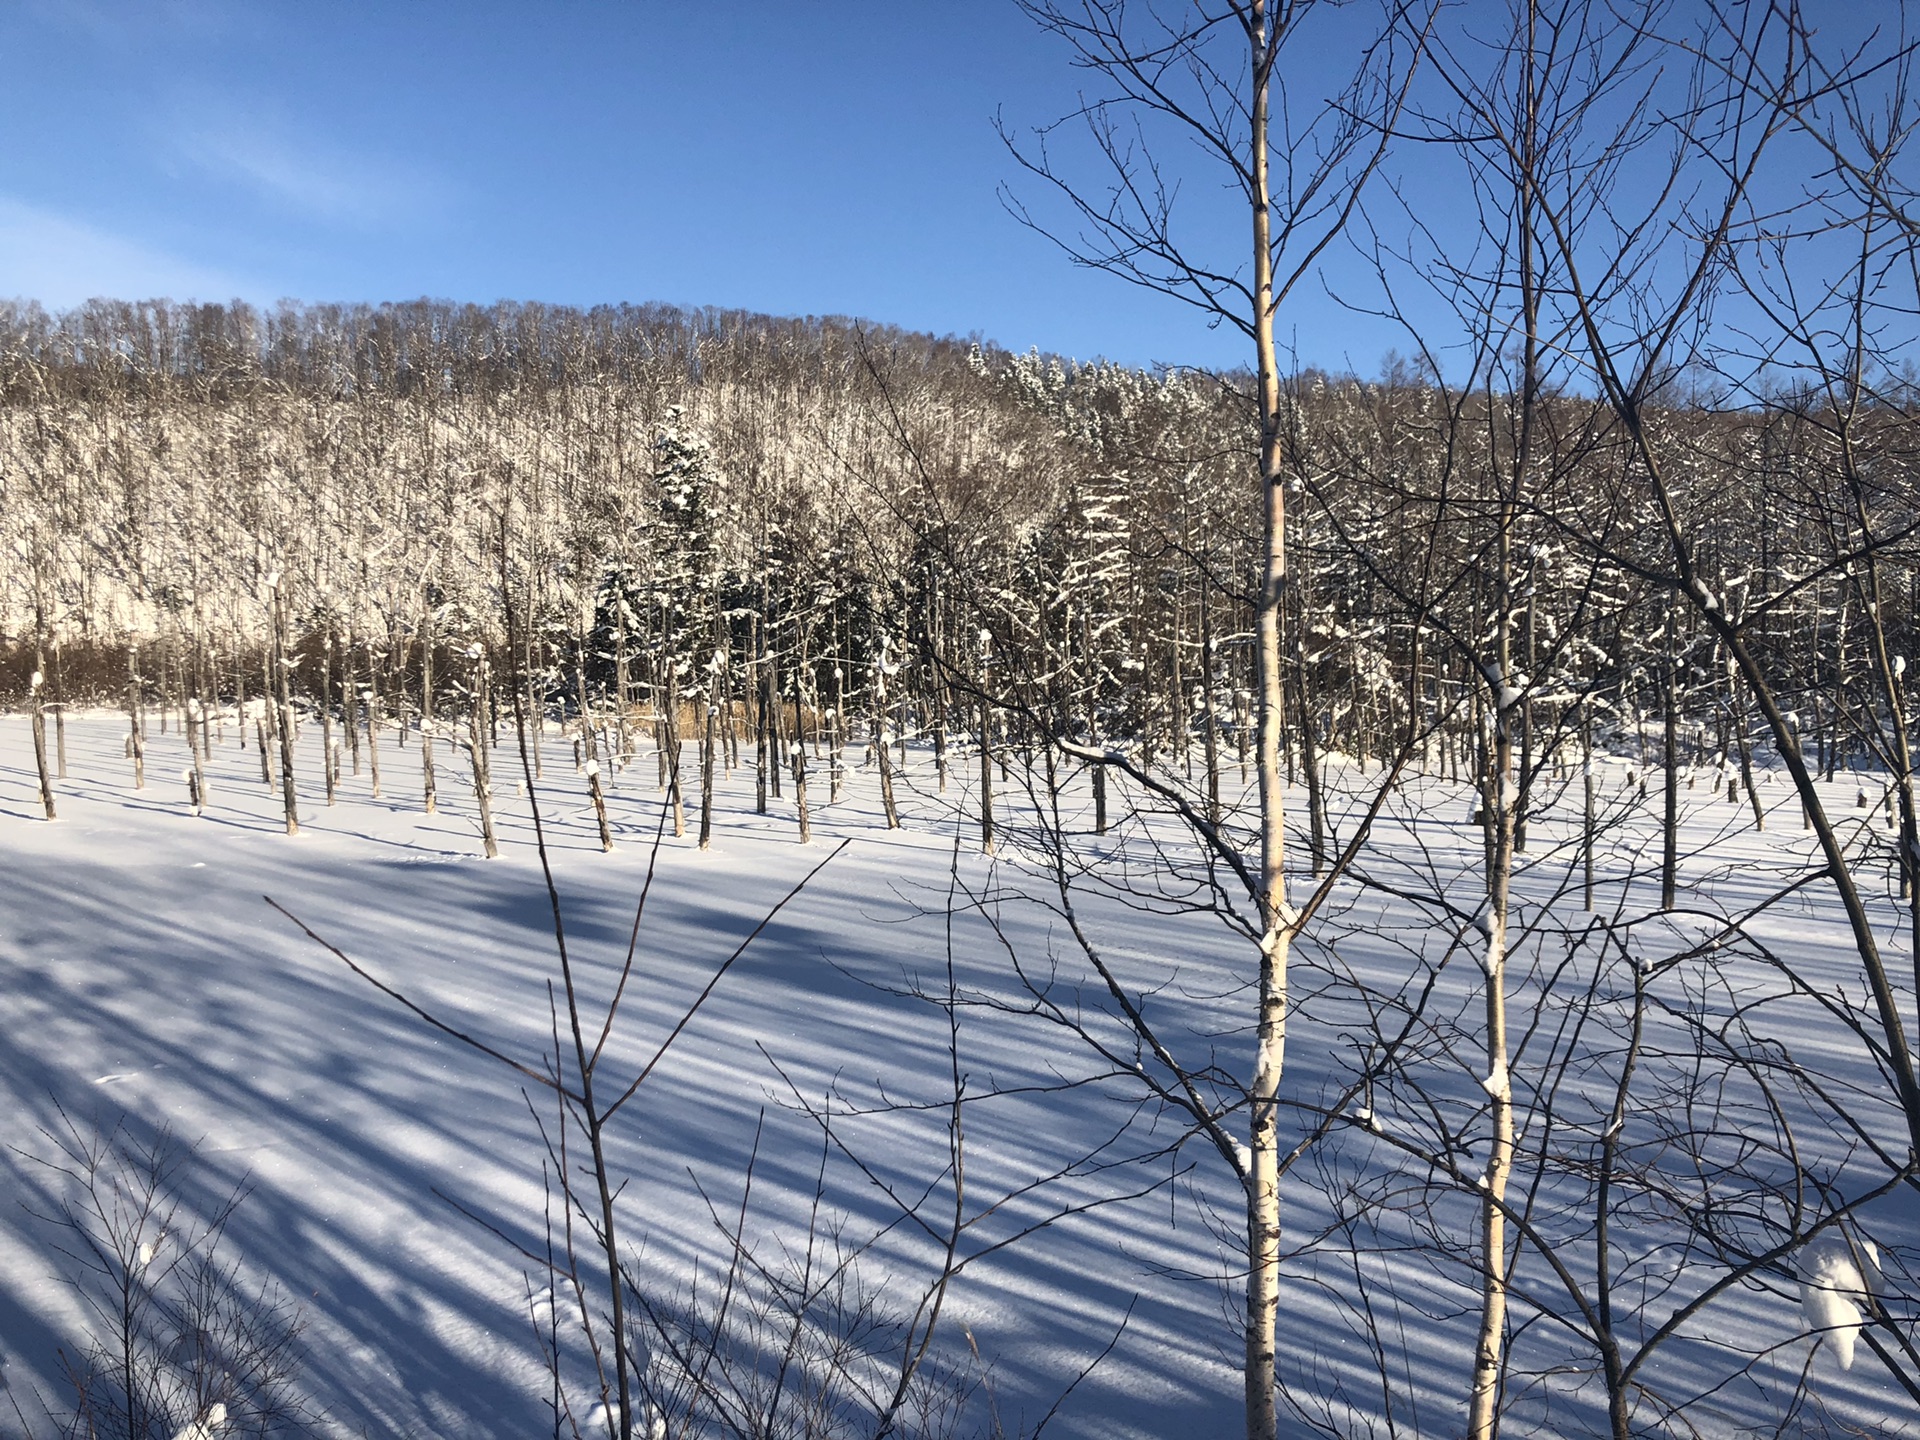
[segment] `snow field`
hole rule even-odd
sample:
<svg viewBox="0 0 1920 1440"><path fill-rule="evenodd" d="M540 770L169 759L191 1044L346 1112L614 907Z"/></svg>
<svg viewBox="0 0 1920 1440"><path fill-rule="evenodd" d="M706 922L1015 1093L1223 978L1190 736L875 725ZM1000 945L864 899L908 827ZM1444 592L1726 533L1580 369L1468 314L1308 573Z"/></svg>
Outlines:
<svg viewBox="0 0 1920 1440"><path fill-rule="evenodd" d="M455 756L438 746L440 814L420 814L417 740L402 750L383 737L384 801L350 775L331 810L318 792L318 726L302 727L301 835L289 839L252 749L216 745L208 814L192 816L169 752L185 742L150 728L146 790L133 791L117 716L71 717L59 820L38 819L31 750L9 727L0 750L0 845L13 894L0 934L7 959L9 1145L31 1150L56 1098L78 1117L128 1115L196 1143L205 1195L247 1175L254 1189L230 1231L234 1245L306 1306L313 1387L344 1433L524 1435L546 1423L518 1259L434 1193L436 1189L531 1244L542 1214L538 1139L515 1076L423 1025L361 982L264 904L268 894L340 949L477 1039L535 1062L550 1045L545 983L553 973L551 920L508 750L494 759L502 859L481 860L470 790ZM737 1197L756 1121L767 1111L752 1222L770 1233L802 1222L820 1158L817 1126L781 1108L789 1093L756 1043L817 1100L837 1080L870 1103L878 1075L895 1094L940 1100L946 1082L945 1020L928 1006L871 988L944 960L944 929L918 912L946 892L952 833L931 801L910 808L905 829L884 832L876 793L857 780L833 807L818 776L813 846L795 844L790 802L758 817L749 772L733 776L711 853L669 838L663 848L626 1018L610 1049L631 1072L757 919L844 834L859 837L752 947L621 1121L616 1159L636 1200L629 1232L666 1280L683 1281L719 1249L696 1179L724 1206ZM1181 1256L1147 1219L1108 1229L1081 1222L970 1273L949 1314L973 1327L1011 1425L1024 1406L1037 1412L1110 1339L1147 1263ZM619 850L602 856L584 782L550 739L540 796L572 948L588 994L605 997L624 949L658 811L649 751L609 789ZM1098 1374L1080 1389L1087 1413L1129 1413L1140 1435L1163 1433L1171 1415L1234 1414L1233 1380L1199 1339L1212 1327L1212 1292L1180 1287L1128 1326L1154 1358ZM1 1335L10 1385L53 1387L53 1342L79 1325L39 1227L10 1212ZM1008 1118L978 1117L968 1182L981 1196L1056 1168L1102 1107L1070 1096L1065 1105L997 1101ZM928 1183L945 1159L943 1114L872 1121L876 1167ZM968 1070L1005 1080L1044 1069L1049 1059L1013 1039L985 1041ZM830 1201L856 1233L894 1218L877 1195L836 1175ZM1029 1222L1045 1207L1015 1205L978 1231L981 1246ZM871 1280L925 1257L881 1252ZM16 1189L33 1170L8 1157Z"/></svg>
<svg viewBox="0 0 1920 1440"><path fill-rule="evenodd" d="M547 1425L521 1262L450 1200L531 1247L543 1212L538 1134L516 1077L382 998L265 904L264 895L456 1028L533 1064L550 1045L551 924L511 745L493 757L501 859L484 862L460 755L438 746L440 814L419 813L419 749L382 737L383 800L349 774L333 808L320 795L318 725L301 732L301 836L288 839L252 748L216 745L207 814L187 809L181 736L149 728L146 790L133 791L119 716L70 716L58 822L40 820L25 720L0 723L0 910L9 1191L29 1197L45 1177L22 1159L59 1106L194 1141L196 1192L210 1198L245 1176L254 1189L229 1230L234 1249L306 1307L310 1387L341 1433L519 1436ZM937 1185L947 1158L947 1015L904 989L944 992L951 937L967 1087L967 1192L979 1209L1098 1150L1104 1161L1020 1195L970 1227L946 1333L956 1359L967 1326L990 1362L1003 1423L1032 1423L1133 1312L1113 1353L1076 1391L1049 1434L1136 1437L1232 1433L1239 1424L1238 1342L1213 1277L1232 1267L1234 1184L1224 1162L1198 1143L1167 1151L1179 1127L1050 1024L1020 1013L1007 950L1117 1045L1121 1037L1048 899L1046 867L1017 785L999 792L1000 859L981 857L965 809L972 768L957 757L950 794L934 794L931 755L912 748L894 833L855 748L844 801L828 806L825 767L811 767L814 844L797 846L790 795L756 816L750 768L725 780L712 852L666 838L610 1066L631 1074L757 919L843 837L853 842L788 906L722 984L616 1127L628 1229L665 1294L722 1253L703 1195L736 1205L756 1127L763 1126L749 1227L774 1241L804 1227L822 1147L775 1066L814 1103L873 1108L884 1095L926 1107L835 1122L851 1149L904 1192ZM1487 1063L1472 1047L1479 969L1435 895L1470 913L1477 837L1460 787L1418 779L1392 799L1361 862L1298 948L1287 1083L1292 1134L1361 1081L1380 1040L1417 1015L1394 1076L1367 1088L1284 1181L1283 1375L1307 1416L1367 1433L1451 1434L1464 1398L1472 1277L1447 1255L1470 1238L1472 1156L1441 1176L1389 1141L1442 1150L1486 1103ZM1617 1067L1623 953L1670 1005L1646 1030L1678 1055L1688 1014L1730 1014L1859 1101L1868 1132L1891 1145L1873 1062L1830 1004L1859 1005L1858 967L1824 890L1811 885L1749 918L1712 974L1690 952L1804 872L1807 848L1785 785L1768 785L1769 831L1701 783L1687 797L1682 911L1657 919L1657 798L1633 807L1624 762L1608 763L1596 911L1618 920L1607 941L1582 942L1574 788L1536 833L1517 885L1516 1012L1512 1081L1525 1106L1549 1061L1567 1075L1561 1126L1604 1127ZM1245 1069L1249 945L1185 901L1210 894L1203 865L1176 825L1148 816L1096 841L1073 815L1085 923L1189 1061ZM1701 1434L1739 1433L1792 1412L1897 1434L1912 1410L1863 1346L1847 1372L1807 1335L1792 1257L1721 1296L1648 1364L1649 1383L1687 1402ZM551 737L538 791L572 951L589 997L611 993L659 814L650 746L608 787L618 849L602 856L585 780ZM57 1391L54 1348L82 1325L45 1228L12 1206L0 1216L0 1340L10 1389ZM1590 1354L1547 1320L1516 1344L1515 1422L1584 1434L1594 1421ZM1702 1249L1669 1249L1657 1205L1624 1206L1617 1286L1644 1299L1651 1324L1714 1273ZM1624 1130L1628 1148L1691 1143L1756 1196L1769 1164L1739 1132L1692 1135L1667 1070L1653 1065ZM1806 1169L1842 1193L1869 1181L1858 1141L1781 1087ZM1562 1219L1569 1264L1593 1264L1577 1185L1530 1160L1519 1162L1545 1231ZM1897 1194L1860 1212L1896 1293L1914 1262L1915 1208ZM827 1202L857 1238L898 1219L884 1194L830 1156ZM927 1244L897 1226L870 1255L865 1278L905 1286L927 1272ZM1379 772L1340 763L1334 821L1343 835ZM1523 1253L1515 1287L1541 1312L1570 1308L1534 1255ZM1752 1087L1726 1080L1723 1120L1761 1124ZM1874 834L1845 777L1831 785L1834 813ZM990 1247L1059 1211L1109 1200L1000 1250ZM1782 963L1828 998L1794 992Z"/></svg>

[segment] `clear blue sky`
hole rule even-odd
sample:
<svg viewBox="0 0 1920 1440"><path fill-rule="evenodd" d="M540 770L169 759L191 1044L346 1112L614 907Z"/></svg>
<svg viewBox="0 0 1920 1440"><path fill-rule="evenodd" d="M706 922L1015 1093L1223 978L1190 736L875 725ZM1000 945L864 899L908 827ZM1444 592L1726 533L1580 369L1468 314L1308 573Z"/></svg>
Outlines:
<svg viewBox="0 0 1920 1440"><path fill-rule="evenodd" d="M229 0L13 0L1 10L0 291L63 307L93 295L255 300L532 299L569 303L658 300L791 314L836 313L1126 363L1245 364L1245 342L1177 304L1082 270L1006 215L995 190L1017 174L991 123L996 110L1019 127L1046 122L1071 107L1079 77L1008 0L787 0L467 3ZM1390 337L1369 338L1316 294L1292 317L1306 358L1372 372ZM1223 254L1238 259L1245 220L1206 179L1188 203L1217 210Z"/></svg>

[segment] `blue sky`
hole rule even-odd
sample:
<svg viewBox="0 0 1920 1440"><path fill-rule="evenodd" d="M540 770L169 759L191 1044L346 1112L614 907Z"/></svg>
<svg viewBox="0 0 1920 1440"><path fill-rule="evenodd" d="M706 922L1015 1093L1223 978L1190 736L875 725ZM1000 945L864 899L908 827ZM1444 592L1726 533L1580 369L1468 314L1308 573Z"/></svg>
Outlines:
<svg viewBox="0 0 1920 1440"><path fill-rule="evenodd" d="M999 188L1045 202L1003 147L993 117L1023 132L1072 110L1084 75L1007 0L35 0L0 0L0 291L64 308L92 296L331 301L523 299L575 304L657 301L795 314L838 314L1128 364L1246 365L1247 342L1183 305L1075 266L1006 213ZM1339 246L1281 315L1281 339L1303 362L1372 375L1405 334L1330 297L1376 307L1374 275L1350 247ZM1473 254L1475 209L1457 158L1405 144L1393 163L1394 192L1371 191L1383 242L1454 261ZM1241 266L1248 246L1246 208L1193 149L1160 136L1154 152L1177 182L1186 243L1225 270ZM1315 112L1316 86L1348 72L1367 5L1325 11L1295 41L1285 76L1303 115ZM1395 287L1424 331L1443 343L1458 321L1404 274ZM1449 8L1449 24L1499 29L1505 6ZM1068 147L1068 173L1096 184L1103 174ZM1877 24L1898 16L1892 0L1868 0Z"/></svg>
<svg viewBox="0 0 1920 1440"><path fill-rule="evenodd" d="M374 301L427 295L486 302L501 297L571 303L660 300L796 314L837 313L1127 363L1244 364L1245 342L1174 303L1079 269L1005 213L995 191L1017 173L991 123L997 110L1017 127L1044 123L1072 106L1078 79L1062 51L1005 0L694 3L230 3L226 0L15 0L0 11L0 50L9 78L0 105L0 290L63 307L93 295ZM1237 260L1245 220L1204 176L1185 201L1218 221L1211 234ZM1386 341L1351 360L1371 372ZM1339 363L1339 346L1317 345L1315 357Z"/></svg>

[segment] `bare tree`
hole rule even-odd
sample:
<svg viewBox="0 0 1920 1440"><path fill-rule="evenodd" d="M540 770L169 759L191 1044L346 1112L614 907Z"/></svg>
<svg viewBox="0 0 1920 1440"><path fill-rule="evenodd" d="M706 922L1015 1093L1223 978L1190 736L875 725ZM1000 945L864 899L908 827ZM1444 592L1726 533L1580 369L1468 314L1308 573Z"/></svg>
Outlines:
<svg viewBox="0 0 1920 1440"><path fill-rule="evenodd" d="M1287 581L1285 408L1275 338L1275 315L1343 231L1382 155L1407 91L1422 25L1408 35L1408 9L1390 4L1346 87L1308 103L1322 105L1317 122L1287 113L1284 78L1288 50L1317 7L1294 0L1233 0L1217 7L1129 6L1110 0L1023 0L1023 8L1107 88L1079 109L1102 181L1072 179L1048 147L1058 127L1040 131L1030 143L1002 130L1022 167L1066 201L1070 221L1052 228L1014 201L1015 216L1059 240L1071 258L1194 306L1247 335L1254 363L1263 549L1256 607L1255 761L1260 801L1256 895L1260 917L1255 1042L1248 1107L1246 1358L1247 1435L1262 1440L1277 1433L1274 1379L1280 1251L1278 1098L1285 1056L1288 953L1302 916L1287 897L1282 759L1285 703L1281 628ZM1176 185L1143 143L1148 123L1195 144L1233 179L1249 207L1251 251L1246 264L1221 263L1177 229ZM1278 126L1288 135L1276 184L1272 136Z"/></svg>

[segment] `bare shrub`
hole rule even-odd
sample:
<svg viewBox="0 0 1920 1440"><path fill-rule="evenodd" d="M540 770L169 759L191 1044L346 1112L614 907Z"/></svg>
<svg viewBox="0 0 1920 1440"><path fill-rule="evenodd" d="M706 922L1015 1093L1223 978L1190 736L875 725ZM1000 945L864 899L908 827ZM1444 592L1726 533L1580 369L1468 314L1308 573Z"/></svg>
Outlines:
<svg viewBox="0 0 1920 1440"><path fill-rule="evenodd" d="M300 1390L302 1317L271 1282L253 1280L223 1242L227 1225L248 1192L243 1184L210 1201L197 1199L191 1173L192 1149L166 1129L143 1137L122 1120L107 1128L80 1124L60 1107L57 1124L41 1130L46 1153L19 1152L45 1179L25 1208L57 1231L52 1246L68 1262L63 1277L81 1303L88 1330L78 1350L58 1355L72 1394L65 1404L36 1396L40 1415L30 1418L16 1396L14 1414L25 1432L108 1440L308 1435L317 1417Z"/></svg>

